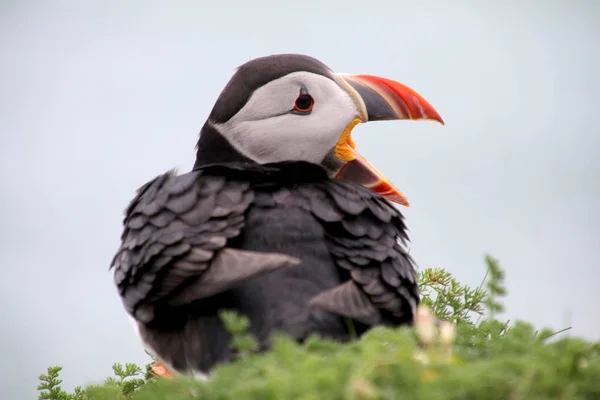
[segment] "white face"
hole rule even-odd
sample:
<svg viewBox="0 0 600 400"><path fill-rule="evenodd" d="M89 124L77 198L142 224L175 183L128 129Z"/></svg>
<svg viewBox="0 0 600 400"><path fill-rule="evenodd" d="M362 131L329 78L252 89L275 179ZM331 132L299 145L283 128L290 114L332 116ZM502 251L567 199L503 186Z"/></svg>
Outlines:
<svg viewBox="0 0 600 400"><path fill-rule="evenodd" d="M224 124L212 124L240 153L259 163L276 162L290 160L303 160L319 164L336 144L344 130L354 118L360 118L360 113L356 104L351 96L335 82L324 76L307 72L295 72L270 82L256 90L242 109ZM311 112L292 111L301 92L311 96L314 102Z"/></svg>

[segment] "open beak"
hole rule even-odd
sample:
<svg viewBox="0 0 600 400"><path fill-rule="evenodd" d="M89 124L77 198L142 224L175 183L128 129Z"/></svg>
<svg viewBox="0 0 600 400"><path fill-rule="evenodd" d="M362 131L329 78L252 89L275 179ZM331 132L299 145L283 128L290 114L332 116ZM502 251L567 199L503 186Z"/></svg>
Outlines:
<svg viewBox="0 0 600 400"><path fill-rule="evenodd" d="M353 121L341 137L335 149L336 156L347 163L337 172L336 178L342 180L349 181L363 185L391 201L405 206L409 206L407 199L392 183L361 155L357 152L350 133L356 124L362 122L389 120L433 120L445 124L438 113L425 99L412 89L396 81L370 75L360 75L338 74L341 82L355 100L360 111L360 117Z"/></svg>

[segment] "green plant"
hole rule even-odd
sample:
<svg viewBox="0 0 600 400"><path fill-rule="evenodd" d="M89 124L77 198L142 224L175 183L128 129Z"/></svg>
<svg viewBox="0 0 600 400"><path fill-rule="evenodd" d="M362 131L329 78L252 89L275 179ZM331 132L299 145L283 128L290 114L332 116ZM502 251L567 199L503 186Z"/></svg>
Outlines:
<svg viewBox="0 0 600 400"><path fill-rule="evenodd" d="M84 400L128 399L141 400L174 399L386 399L600 399L600 345L577 338L561 337L549 330L537 331L530 324L520 321L513 324L494 318L502 309L501 297L507 294L503 284L504 274L497 261L488 256L486 278L477 289L459 284L448 272L438 268L421 271L420 280L424 308L420 309L414 327L391 328L377 327L358 340L344 344L312 336L301 345L286 336L274 335L270 352L257 353L256 341L246 333L248 319L224 310L221 315L233 338L239 357L235 362L217 367L210 381L202 382L180 377L176 379L156 379L149 373L150 363L146 368L146 376L141 378L142 370L134 365L114 365L114 376L101 385L77 389L74 394L67 394L60 388L59 367L49 368L48 374L40 376L41 399L73 399Z"/></svg>
<svg viewBox="0 0 600 400"><path fill-rule="evenodd" d="M40 393L38 397L39 400L58 400L85 399L85 397L77 397L78 395L83 396L83 391L80 387L76 387L74 394L69 394L62 389L60 385L63 381L59 378L59 374L62 369L60 366L54 366L47 369L47 374L41 374L39 377L40 383L37 388Z"/></svg>

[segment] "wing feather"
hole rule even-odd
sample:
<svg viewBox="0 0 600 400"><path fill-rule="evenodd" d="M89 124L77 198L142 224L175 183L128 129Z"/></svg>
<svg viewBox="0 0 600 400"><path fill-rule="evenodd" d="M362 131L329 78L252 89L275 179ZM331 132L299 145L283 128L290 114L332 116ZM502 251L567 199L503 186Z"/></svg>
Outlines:
<svg viewBox="0 0 600 400"><path fill-rule="evenodd" d="M353 282L370 301L368 308L364 302L356 302L357 298L365 299L347 288L355 286L344 286L345 290L331 290L331 295L321 294L316 304L330 311L337 308L340 315L355 315L360 322L380 323L377 318L364 319L364 315L374 315L370 307L375 306L381 313L383 323L395 324L411 323L420 300L416 276L416 266L404 246L408 238L402 214L389 202L366 188L343 182L330 180L321 184L303 188L299 193L310 198L310 206L314 216L320 220L327 233L326 239L329 250L339 268L349 272L348 281L339 286ZM355 308L359 306L367 307L362 313ZM345 302L343 296L352 294L353 298L348 297ZM344 304L351 308L344 310Z"/></svg>
<svg viewBox="0 0 600 400"><path fill-rule="evenodd" d="M213 174L207 174L200 170L177 176L171 171L156 178L141 187L127 209L121 246L113 259L114 278L126 310L139 321L148 323L155 317L154 308L163 305L179 306L228 289L243 280L274 269L299 263L298 259L286 255L245 251L226 248L228 241L239 235L245 223L245 213L255 197L249 183Z"/></svg>

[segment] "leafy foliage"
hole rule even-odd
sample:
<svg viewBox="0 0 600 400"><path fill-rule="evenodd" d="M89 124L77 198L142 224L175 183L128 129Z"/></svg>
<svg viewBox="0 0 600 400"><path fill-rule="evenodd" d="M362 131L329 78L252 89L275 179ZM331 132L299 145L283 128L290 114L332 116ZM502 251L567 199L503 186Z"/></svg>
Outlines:
<svg viewBox="0 0 600 400"><path fill-rule="evenodd" d="M480 287L474 289L460 284L446 271L440 268L425 270L419 274L424 307L419 310L414 328L374 328L359 340L345 344L313 337L300 344L285 336L273 336L271 352L258 354L255 338L247 334L248 320L230 311L222 311L221 317L234 338L233 346L238 350L239 358L236 362L218 367L209 381L203 382L181 377L172 380L153 378L149 363L144 371L134 364L113 366L114 375L101 386L89 386L85 389L78 388L70 395L60 388L59 367L52 367L40 377L40 399L59 400L91 400L124 399L146 400L173 399L357 399L600 399L600 343L592 343L576 338L559 338L548 329L538 333L530 324L520 321L510 326L509 322L495 319L495 315L502 311L501 297L507 293L503 285L504 274L496 259L486 256L487 274Z"/></svg>
<svg viewBox="0 0 600 400"><path fill-rule="evenodd" d="M48 367L47 374L41 374L39 377L40 383L36 389L41 392L38 397L39 400L44 400L48 399L55 400L68 400L75 399L74 395L66 393L61 387L62 380L59 378L59 374L62 369L63 368L59 366ZM76 388L76 391L81 392L81 388Z"/></svg>
<svg viewBox="0 0 600 400"><path fill-rule="evenodd" d="M220 313L220 317L226 328L232 335L232 346L239 356L243 357L258 351L259 346L255 337L247 333L247 331L250 325L248 319L230 310L222 310Z"/></svg>
<svg viewBox="0 0 600 400"><path fill-rule="evenodd" d="M438 318L456 323L466 323L470 322L472 313L482 315L483 311L482 302L485 297L486 293L481 287L474 289L459 283L450 273L443 269L439 268L427 269L421 272L419 277L420 281L420 288L423 305L427 306Z"/></svg>

